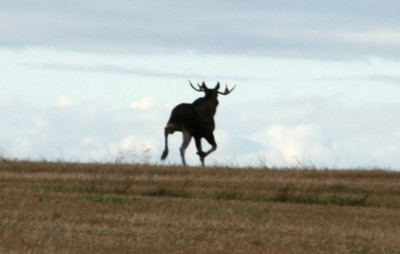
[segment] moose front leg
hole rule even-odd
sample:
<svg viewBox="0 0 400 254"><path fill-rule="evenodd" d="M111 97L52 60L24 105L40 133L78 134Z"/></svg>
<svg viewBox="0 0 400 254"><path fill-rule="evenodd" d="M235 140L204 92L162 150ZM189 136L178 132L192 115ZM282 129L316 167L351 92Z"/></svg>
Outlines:
<svg viewBox="0 0 400 254"><path fill-rule="evenodd" d="M217 143L215 141L214 134L211 133L211 135L205 137L205 138L210 145L211 145L211 149L204 153L203 154L204 157L208 156L208 155L216 150L217 150Z"/></svg>
<svg viewBox="0 0 400 254"><path fill-rule="evenodd" d="M202 167L205 167L204 160L205 156L206 158L206 153L202 151L201 137L195 137L195 142L197 150L197 154L199 155L201 163L202 163Z"/></svg>
<svg viewBox="0 0 400 254"><path fill-rule="evenodd" d="M214 135L212 134L210 135L205 137L205 138L207 141L212 147L210 150L204 153L204 157L208 156L208 155L216 150L217 150L217 145L215 141Z"/></svg>
<svg viewBox="0 0 400 254"><path fill-rule="evenodd" d="M202 151L201 138L197 137L195 138L196 146L198 152L197 153L199 156L203 167L205 167L205 162L204 164L205 157L207 157L210 153L214 152L217 148L217 143L216 145L215 139L213 134L212 134L209 136L205 137L205 138L210 145L212 146L210 150L206 152Z"/></svg>

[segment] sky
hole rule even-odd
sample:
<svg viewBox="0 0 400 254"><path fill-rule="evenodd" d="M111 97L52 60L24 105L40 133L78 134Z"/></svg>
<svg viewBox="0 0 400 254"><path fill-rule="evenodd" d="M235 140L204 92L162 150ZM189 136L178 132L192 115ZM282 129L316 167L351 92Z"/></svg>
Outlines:
<svg viewBox="0 0 400 254"><path fill-rule="evenodd" d="M344 168L369 168L400 169L400 18L400 2L396 0L367 0L237 1L184 0L158 1L99 0L95 1L1 0L0 8L0 156L5 158L94 162L158 163L164 146L163 129L174 106L183 102L189 103L203 95L189 87L188 79L195 83L204 81L211 88L218 82L229 87L238 86L229 96L219 96L215 134L219 149L208 157L205 164L214 165L241 166ZM177 133L170 137L170 154L165 164L180 164L179 149L183 138ZM200 166L193 143L186 152L188 165ZM204 139L204 149L209 147Z"/></svg>

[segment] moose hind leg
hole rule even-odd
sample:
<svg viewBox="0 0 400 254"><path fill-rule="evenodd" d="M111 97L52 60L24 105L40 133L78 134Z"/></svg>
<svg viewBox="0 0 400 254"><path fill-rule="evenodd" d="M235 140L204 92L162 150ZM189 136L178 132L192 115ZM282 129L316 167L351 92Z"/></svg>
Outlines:
<svg viewBox="0 0 400 254"><path fill-rule="evenodd" d="M161 160L165 160L167 157L169 152L168 145L168 136L171 132L170 127L172 126L168 125L167 124L167 128L166 126L164 130L165 142L165 147L161 157Z"/></svg>
<svg viewBox="0 0 400 254"><path fill-rule="evenodd" d="M165 130L165 148L162 154L161 159L161 160L165 160L167 157L169 152L168 145L168 134Z"/></svg>
<svg viewBox="0 0 400 254"><path fill-rule="evenodd" d="M183 141L182 145L180 149L180 152L182 160L183 166L186 166L185 156L185 152L190 143L192 137L189 132L183 131Z"/></svg>
<svg viewBox="0 0 400 254"><path fill-rule="evenodd" d="M168 145L168 136L169 134L173 134L177 129L175 125L170 123L164 128L165 143L165 147L161 157L161 160L165 160L167 157L169 152Z"/></svg>

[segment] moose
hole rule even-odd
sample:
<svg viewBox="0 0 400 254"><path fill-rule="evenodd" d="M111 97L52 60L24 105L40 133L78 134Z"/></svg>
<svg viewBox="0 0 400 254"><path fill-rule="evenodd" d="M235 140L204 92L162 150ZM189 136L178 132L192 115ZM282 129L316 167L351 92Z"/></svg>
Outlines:
<svg viewBox="0 0 400 254"><path fill-rule="evenodd" d="M205 81L201 85L197 83L198 89L189 81L190 86L197 92L204 92L205 96L195 100L192 104L188 103L183 103L178 105L173 109L170 117L165 129L164 136L165 134L165 148L161 157L161 160L165 160L168 155L168 135L172 134L176 131L179 131L183 133L183 142L180 148L180 153L183 165L186 166L185 155L185 151L189 145L192 137L194 137L198 155L199 155L202 166L205 166L204 161L206 157L217 149L217 146L213 132L214 132L215 126L214 116L215 116L217 107L219 103L217 98L219 94L224 95L228 95L235 89L236 85L230 90L227 85L224 92L219 91L220 85L219 81L215 88L211 89L206 86ZM202 151L201 138L205 138L208 143L212 146L210 150L206 152Z"/></svg>

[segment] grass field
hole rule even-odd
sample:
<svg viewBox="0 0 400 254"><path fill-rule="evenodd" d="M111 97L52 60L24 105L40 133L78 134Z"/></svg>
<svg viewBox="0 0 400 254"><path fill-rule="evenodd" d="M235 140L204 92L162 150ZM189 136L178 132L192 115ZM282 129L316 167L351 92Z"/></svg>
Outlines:
<svg viewBox="0 0 400 254"><path fill-rule="evenodd" d="M0 160L0 253L361 253L400 253L400 173L380 170L245 169L225 168L212 168L206 169L163 166L114 164L93 164L36 162Z"/></svg>

